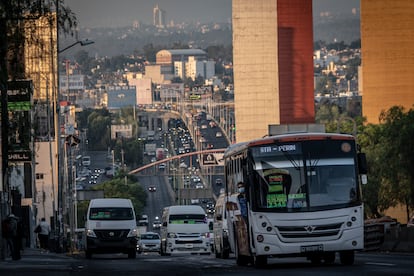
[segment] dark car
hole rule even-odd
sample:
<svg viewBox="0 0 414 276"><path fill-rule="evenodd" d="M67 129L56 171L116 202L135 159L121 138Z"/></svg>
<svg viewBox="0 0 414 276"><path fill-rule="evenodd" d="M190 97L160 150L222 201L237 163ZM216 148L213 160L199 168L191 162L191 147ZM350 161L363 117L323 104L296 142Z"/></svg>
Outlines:
<svg viewBox="0 0 414 276"><path fill-rule="evenodd" d="M222 185L223 183L223 182L221 178L217 178L215 182L216 185Z"/></svg>
<svg viewBox="0 0 414 276"><path fill-rule="evenodd" d="M154 220L153 223L153 229L160 229L161 225L161 221L159 220Z"/></svg>
<svg viewBox="0 0 414 276"><path fill-rule="evenodd" d="M155 186L151 186L147 189L151 192L155 192L156 191L156 187Z"/></svg>

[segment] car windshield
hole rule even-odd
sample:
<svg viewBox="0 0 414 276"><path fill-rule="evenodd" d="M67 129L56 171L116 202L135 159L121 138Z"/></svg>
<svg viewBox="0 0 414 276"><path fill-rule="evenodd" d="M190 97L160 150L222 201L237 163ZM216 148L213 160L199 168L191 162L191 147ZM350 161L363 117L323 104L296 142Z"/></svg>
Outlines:
<svg viewBox="0 0 414 276"><path fill-rule="evenodd" d="M172 224L200 224L207 223L207 219L205 215L203 214L182 214L178 215L170 215L169 219L169 223Z"/></svg>
<svg viewBox="0 0 414 276"><path fill-rule="evenodd" d="M156 234L142 234L141 237L141 239L151 240L155 240L159 239L159 236Z"/></svg>

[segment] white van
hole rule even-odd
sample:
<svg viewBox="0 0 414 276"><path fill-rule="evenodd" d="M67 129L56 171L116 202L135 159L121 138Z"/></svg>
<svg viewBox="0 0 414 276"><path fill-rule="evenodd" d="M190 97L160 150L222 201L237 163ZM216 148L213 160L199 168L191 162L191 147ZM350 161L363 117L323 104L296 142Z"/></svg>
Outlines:
<svg viewBox="0 0 414 276"><path fill-rule="evenodd" d="M130 199L114 198L101 198L99 199L92 199L89 204L85 226L85 232L86 236L85 243L85 255L87 259L91 258L92 254L107 253L124 253L128 254L128 258L136 258L137 231L135 211L134 210L133 205Z"/></svg>
<svg viewBox="0 0 414 276"><path fill-rule="evenodd" d="M210 247L209 230L206 213L202 207L198 205L177 205L164 208L162 219L162 224L160 232L161 234L161 245L160 254L165 255L185 253L190 253L211 254Z"/></svg>
<svg viewBox="0 0 414 276"><path fill-rule="evenodd" d="M227 195L223 192L219 196L217 200L215 205L214 220L213 228L214 238L214 242L213 246L216 258L221 258L228 259L230 253L234 253L229 240L228 223L231 223L232 219L231 217L235 215L235 213L239 212L238 206L237 194Z"/></svg>

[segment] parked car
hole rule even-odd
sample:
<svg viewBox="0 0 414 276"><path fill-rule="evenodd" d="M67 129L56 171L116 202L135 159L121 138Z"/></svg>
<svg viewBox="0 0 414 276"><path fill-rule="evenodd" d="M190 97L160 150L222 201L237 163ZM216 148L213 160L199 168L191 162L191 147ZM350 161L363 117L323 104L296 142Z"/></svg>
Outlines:
<svg viewBox="0 0 414 276"><path fill-rule="evenodd" d="M138 241L137 246L137 250L140 255L143 252L160 252L160 237L158 233L152 232L147 232L143 234L142 234Z"/></svg>

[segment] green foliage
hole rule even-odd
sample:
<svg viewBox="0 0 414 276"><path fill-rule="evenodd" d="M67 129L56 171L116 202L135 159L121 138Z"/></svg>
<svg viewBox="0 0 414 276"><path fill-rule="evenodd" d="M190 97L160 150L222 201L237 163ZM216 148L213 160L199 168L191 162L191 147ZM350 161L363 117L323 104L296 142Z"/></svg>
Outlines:
<svg viewBox="0 0 414 276"><path fill-rule="evenodd" d="M369 183L364 188L364 194L368 208L373 215L379 215L385 210L398 204L407 205L407 210L414 208L414 156L413 158L414 147L414 112L413 108L406 112L403 107L394 106L387 111L383 111L380 115L380 125L367 125L357 139L366 153L369 171L368 176ZM408 210L407 218L410 215Z"/></svg>
<svg viewBox="0 0 414 276"><path fill-rule="evenodd" d="M155 48L151 42L150 44L144 45L143 49L144 55L145 56L147 61L152 62L156 62L156 53L161 49L159 48Z"/></svg>
<svg viewBox="0 0 414 276"><path fill-rule="evenodd" d="M143 142L136 139L122 139L116 141L115 150L115 157L118 161L122 159L122 150L124 155L124 157L123 155L124 161L130 168L135 168L139 166L143 165L143 153L144 147L142 143Z"/></svg>
<svg viewBox="0 0 414 276"><path fill-rule="evenodd" d="M96 110L90 113L87 119L87 129L88 133L87 133L89 144L89 149L94 150L106 150L110 140L110 136L111 116L107 110L101 109L103 110Z"/></svg>
<svg viewBox="0 0 414 276"><path fill-rule="evenodd" d="M126 174L121 174L114 179L93 186L93 190L103 190L104 192L105 198L127 198L132 200L137 217L139 217L142 212L145 205L146 205L147 195L146 191L143 188L136 180L133 176L125 175Z"/></svg>

